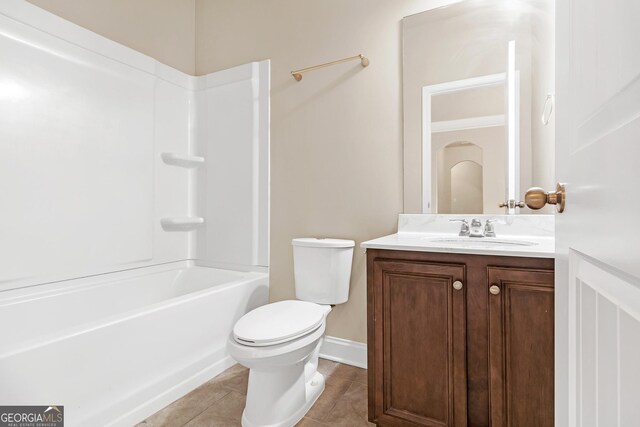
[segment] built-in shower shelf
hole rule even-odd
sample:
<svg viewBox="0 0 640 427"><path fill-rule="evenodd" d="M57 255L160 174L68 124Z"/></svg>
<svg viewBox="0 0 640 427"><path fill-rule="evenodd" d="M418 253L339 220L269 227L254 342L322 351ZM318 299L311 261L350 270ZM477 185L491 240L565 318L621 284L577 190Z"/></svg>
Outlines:
<svg viewBox="0 0 640 427"><path fill-rule="evenodd" d="M161 154L162 159L165 164L187 168L193 168L203 164L205 160L204 157L199 156L187 155L166 152Z"/></svg>
<svg viewBox="0 0 640 427"><path fill-rule="evenodd" d="M161 225L164 230L169 231L186 231L194 229L204 224L205 221L203 217L166 217L161 219Z"/></svg>

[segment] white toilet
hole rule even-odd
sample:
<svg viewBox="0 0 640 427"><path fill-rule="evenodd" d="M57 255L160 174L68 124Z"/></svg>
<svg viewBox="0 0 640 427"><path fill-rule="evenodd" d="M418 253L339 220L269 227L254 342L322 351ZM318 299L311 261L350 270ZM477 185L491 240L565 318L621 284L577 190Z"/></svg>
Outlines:
<svg viewBox="0 0 640 427"><path fill-rule="evenodd" d="M324 389L324 376L317 371L318 357L325 330L327 316L333 305L346 302L348 297L354 242L350 240L305 238L299 238L292 241L294 258L296 300L282 301L265 305L253 310L242 317L235 325L228 342L229 353L237 361L250 369L246 404L242 418L242 427L292 427L305 415Z"/></svg>

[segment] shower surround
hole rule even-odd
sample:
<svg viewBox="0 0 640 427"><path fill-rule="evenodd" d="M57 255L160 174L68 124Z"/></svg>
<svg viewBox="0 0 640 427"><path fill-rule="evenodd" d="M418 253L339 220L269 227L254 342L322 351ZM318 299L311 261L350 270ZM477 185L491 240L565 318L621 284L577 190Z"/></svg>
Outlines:
<svg viewBox="0 0 640 427"><path fill-rule="evenodd" d="M200 77L190 76L62 19L21 0L4 0L0 5L0 149L0 192L6 205L0 214L0 320L0 405L64 404L67 425L128 425L147 416L230 365L224 341L236 319L253 307L266 303L268 286L269 61L255 62Z"/></svg>

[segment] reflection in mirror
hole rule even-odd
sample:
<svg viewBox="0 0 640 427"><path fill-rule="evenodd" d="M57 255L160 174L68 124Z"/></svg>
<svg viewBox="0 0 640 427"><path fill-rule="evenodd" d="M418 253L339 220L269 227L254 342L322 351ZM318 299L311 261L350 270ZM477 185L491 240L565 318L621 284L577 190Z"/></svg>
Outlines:
<svg viewBox="0 0 640 427"><path fill-rule="evenodd" d="M429 166L422 169L434 171L430 174L423 174L423 212L454 213L502 213L495 200L504 197L506 187L504 167L507 151L505 118L503 101L505 97L505 74L497 74L424 87L422 99L423 105L423 136L422 140L423 160ZM448 188L448 182L442 182L444 177L448 175L448 168L441 172L443 165L435 160L435 154L452 141L458 140L472 141L480 150L475 153L469 148L457 150L461 153L466 153L466 157L459 157L456 161L471 160L487 166L486 182L480 181L480 188L484 194L471 194L471 187L465 194L482 201L474 211L459 211L452 205L439 203L440 195L444 188ZM456 206L472 206L461 201Z"/></svg>
<svg viewBox="0 0 640 427"><path fill-rule="evenodd" d="M437 208L440 213L476 213L483 210L483 181L482 148L474 144L466 142L455 142L447 145L438 151L437 202Z"/></svg>
<svg viewBox="0 0 640 427"><path fill-rule="evenodd" d="M429 212L438 213L504 213L505 209L498 207L499 203L511 200L520 201L524 190L534 182L538 185L553 185L554 128L552 119L545 125L541 119L548 95L554 91L554 43L553 0L466 0L403 18L403 61L405 213ZM517 208L505 211L516 214Z"/></svg>
<svg viewBox="0 0 640 427"><path fill-rule="evenodd" d="M475 213L482 209L483 202L482 191L482 166L474 161L469 160L465 160L458 163L451 168L450 173L451 211L462 213Z"/></svg>

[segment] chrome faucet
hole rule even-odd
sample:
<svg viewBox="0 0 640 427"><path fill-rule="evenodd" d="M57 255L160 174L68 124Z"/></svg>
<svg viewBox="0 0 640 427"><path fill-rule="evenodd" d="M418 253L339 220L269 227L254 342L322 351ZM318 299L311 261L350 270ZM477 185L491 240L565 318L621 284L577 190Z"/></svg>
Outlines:
<svg viewBox="0 0 640 427"><path fill-rule="evenodd" d="M450 219L450 222L461 222L461 226L459 234L459 236L463 237L467 237L470 236L470 231L468 221L465 219Z"/></svg>
<svg viewBox="0 0 640 427"><path fill-rule="evenodd" d="M471 222L470 232L469 236L472 237L485 237L485 236L482 229L482 225L481 220L473 218Z"/></svg>
<svg viewBox="0 0 640 427"><path fill-rule="evenodd" d="M483 237L496 237L495 230L493 224L496 223L505 224L505 221L498 219L487 219L483 229L482 223L480 219L475 218L471 220L471 224L465 219L450 219L450 222L461 222L461 227L459 232L459 236L464 237L482 238Z"/></svg>

